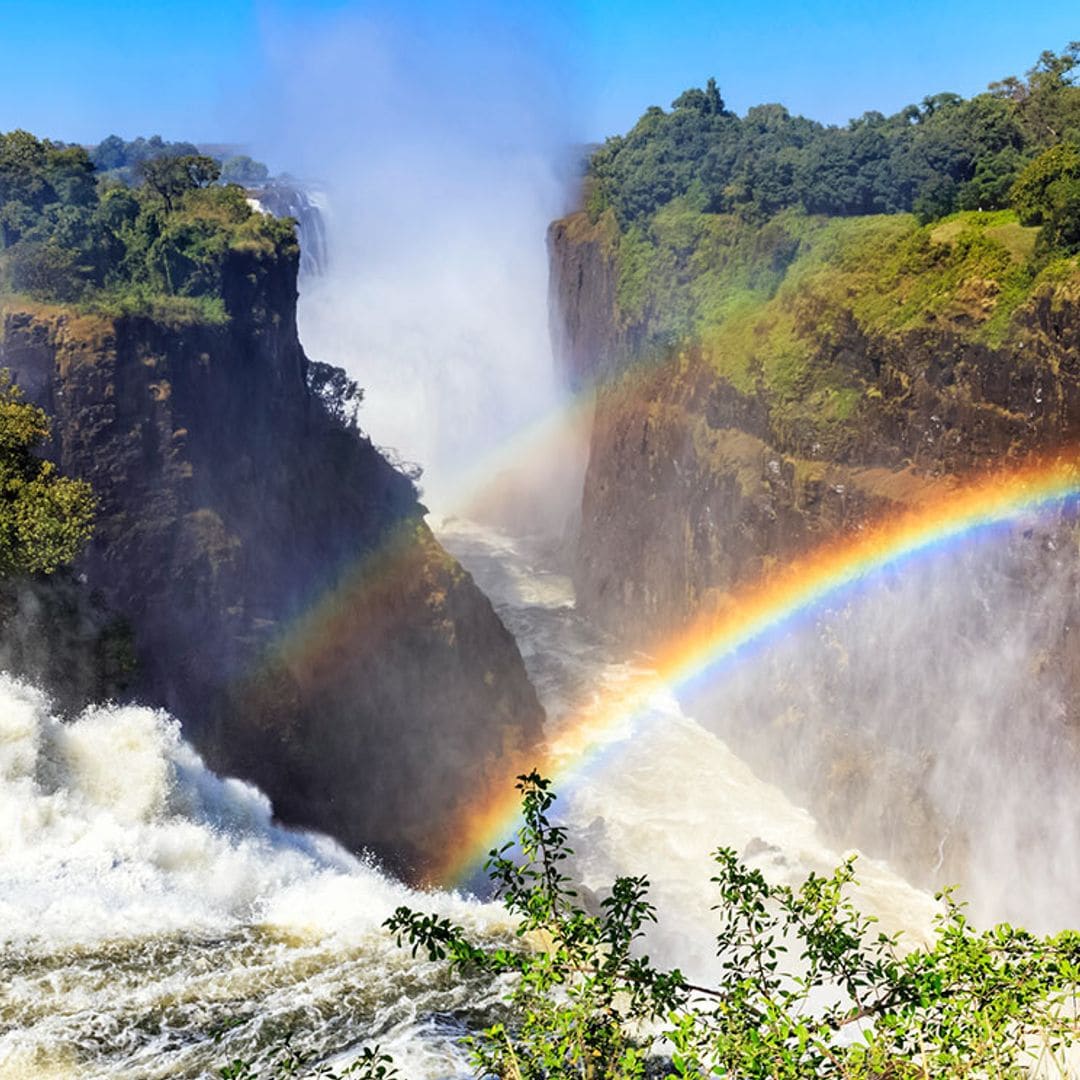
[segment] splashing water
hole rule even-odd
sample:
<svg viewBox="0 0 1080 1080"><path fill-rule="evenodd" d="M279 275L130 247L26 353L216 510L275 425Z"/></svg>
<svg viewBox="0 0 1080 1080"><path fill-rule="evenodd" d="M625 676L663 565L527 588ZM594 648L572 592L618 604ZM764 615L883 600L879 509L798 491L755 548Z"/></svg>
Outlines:
<svg viewBox="0 0 1080 1080"><path fill-rule="evenodd" d="M450 916L480 936L503 937L510 929L502 910L453 893L414 893L324 838L276 827L265 798L248 785L209 773L166 715L142 708L96 707L68 725L51 714L43 694L0 676L0 923L4 938L0 960L0 1073L6 1077L197 1077L232 1057L257 1055L291 1030L296 1048L322 1060L336 1060L364 1042L378 1041L411 1079L470 1075L458 1038L466 1025L482 1021L499 987L451 980L436 967L397 948L380 924L401 903ZM648 944L651 956L702 980L712 976L710 851L721 843L734 846L772 877L792 880L835 864L841 855L821 838L812 817L759 778L718 738L683 714L673 696L658 695L652 722L609 732L612 754L559 799L580 855L575 869L585 887L599 891L616 873L647 873L662 920ZM607 695L640 676L640 665L625 660L575 612L572 588L528 543L460 522L441 536L493 596L519 643L554 725L583 694ZM862 902L889 927L925 931L935 910L931 899L875 860L861 859ZM213 1029L232 1018L240 1022L215 1046Z"/></svg>
<svg viewBox="0 0 1080 1080"><path fill-rule="evenodd" d="M276 828L267 799L248 784L214 777L180 736L177 723L161 713L138 707L95 707L68 725L52 715L42 693L0 675L0 1038L0 1072L4 1077L195 1076L235 1056L256 1054L291 1030L297 1050L327 1058L374 1037L392 1051L409 1077L462 1075L465 1059L454 1043L461 1009L483 1009L493 992L481 986L455 985L432 966L398 949L380 925L400 902L441 911L484 935L508 930L500 909L448 894L416 895L323 837ZM215 1046L211 1032L226 1020L240 1022Z"/></svg>

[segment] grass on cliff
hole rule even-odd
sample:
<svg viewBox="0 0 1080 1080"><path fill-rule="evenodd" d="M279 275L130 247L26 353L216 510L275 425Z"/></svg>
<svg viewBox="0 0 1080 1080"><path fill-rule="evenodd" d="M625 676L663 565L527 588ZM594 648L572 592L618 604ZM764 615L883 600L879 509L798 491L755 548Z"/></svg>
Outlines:
<svg viewBox="0 0 1080 1080"><path fill-rule="evenodd" d="M962 339L992 347L1007 344L1018 312L1043 288L1059 290L1080 281L1080 257L1035 253L1038 229L1022 226L1013 211L962 211L924 226L911 214L826 218L788 209L762 225L732 215L702 213L691 198L673 199L648 219L614 238L602 218L595 230L616 260L618 317L622 327L642 329L648 349L659 355L689 341L697 343L712 367L741 393L759 395L768 405L774 426L802 431L808 444L826 448L837 439L865 396L874 394L873 373L859 368L860 343L867 339L893 338L922 330L947 330Z"/></svg>

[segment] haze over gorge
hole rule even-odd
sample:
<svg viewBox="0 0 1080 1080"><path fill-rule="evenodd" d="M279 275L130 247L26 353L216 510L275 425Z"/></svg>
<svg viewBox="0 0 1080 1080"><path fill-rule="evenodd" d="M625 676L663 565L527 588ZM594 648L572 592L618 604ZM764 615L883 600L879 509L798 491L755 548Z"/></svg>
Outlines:
<svg viewBox="0 0 1080 1080"><path fill-rule="evenodd" d="M237 140L185 141L199 131L68 137L0 125L0 698L0 1078L493 1078L1074 1076L1080 935L1080 44L1019 59L1024 75L979 68L986 91L926 94L915 104L826 125L778 104L733 107L715 78L678 68L685 91L603 143L585 133L580 12L299 11L286 4L260 10L260 68L230 104Z"/></svg>

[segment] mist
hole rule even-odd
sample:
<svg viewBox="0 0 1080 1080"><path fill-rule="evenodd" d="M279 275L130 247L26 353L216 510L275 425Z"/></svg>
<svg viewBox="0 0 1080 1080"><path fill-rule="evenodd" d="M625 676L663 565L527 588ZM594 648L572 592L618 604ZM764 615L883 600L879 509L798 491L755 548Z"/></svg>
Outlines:
<svg viewBox="0 0 1080 1080"><path fill-rule="evenodd" d="M858 596L842 598L760 649L740 656L702 690L686 695L684 707L796 800L812 807L838 841L886 858L926 888L956 885L980 924L1012 919L1045 933L1071 924L1080 894L1080 849L1073 779L1077 767L1075 639L1077 582L1075 541L1051 522L1032 520L873 576Z"/></svg>
<svg viewBox="0 0 1080 1080"><path fill-rule="evenodd" d="M466 514L499 522L518 534L548 525L556 533L579 500L589 418L525 455L506 451L508 441L566 404L548 334L546 225L575 204L578 132L570 14L559 37L520 10L472 4L450 18L352 6L299 20L271 7L263 11L263 35L270 78L260 94L256 142L264 156L325 195L329 270L301 281L300 331L308 356L343 367L365 389L360 425L393 460L421 467L424 502L438 515ZM835 839L889 859L920 883L934 888L958 880L981 919L1017 918L1047 929L1064 924L1080 893L1080 845L1069 811L1068 774L1075 761L1069 727L1074 689L1064 656L1075 592L1071 562L1048 534L1034 540L1018 532L904 570L736 664L708 690L683 696L683 708L797 800L818 808ZM1041 880L1037 897L1021 884Z"/></svg>
<svg viewBox="0 0 1080 1080"><path fill-rule="evenodd" d="M343 367L365 389L360 425L393 460L422 467L424 499L431 508L449 509L463 473L497 472L504 441L556 407L560 396L548 339L546 226L569 206L576 164L572 68L563 41L552 39L550 12L542 22L513 6L467 5L449 16L364 7L298 20L272 8L264 14L263 27L270 75L259 114L259 146L270 159L326 194L329 272L303 281L298 323L308 356Z"/></svg>

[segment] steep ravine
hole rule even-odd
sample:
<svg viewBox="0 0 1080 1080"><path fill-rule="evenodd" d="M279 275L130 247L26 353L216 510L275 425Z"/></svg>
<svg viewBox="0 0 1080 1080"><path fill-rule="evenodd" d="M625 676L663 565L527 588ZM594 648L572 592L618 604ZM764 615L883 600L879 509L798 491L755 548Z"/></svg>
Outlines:
<svg viewBox="0 0 1080 1080"><path fill-rule="evenodd" d="M629 314L619 299L628 274L624 242L612 220L578 213L553 224L549 233L553 338L566 379L574 388L596 387L595 413L573 576L580 606L589 616L632 646L649 648L700 614L723 606L733 589L828 538L858 529L863 522L946 490L968 469L1062 446L1080 437L1080 273L1037 289L1011 312L1004 333L981 333L996 311L994 283L960 279L941 311L919 326L882 333L860 314L867 299L846 281L844 291L830 295L810 272L788 278L756 299L760 314L746 318L747 376L719 352L725 334L672 333L664 326L663 289L651 283L653 306ZM939 717L927 715L920 733L890 731L890 719L845 714L842 694L795 730L781 694L772 687L774 714L756 715L745 687L711 702L738 751L816 810L845 841L897 858L921 880L936 862L951 881L965 872L965 836L927 789ZM1075 757L1080 704L1073 630L1079 611L1076 569L1061 562L1074 543L1065 521L1032 539L1017 557L1027 561L1033 597L1052 565L1064 597L1040 641L1042 675L1053 682L1071 735L1053 735L1056 753ZM784 385L769 370L789 375L772 344L784 319L785 344L803 367ZM689 258L679 288L691 296L702 267L701 254ZM861 257L841 248L837 263ZM906 677L918 686L924 673L911 669ZM798 686L789 701L814 694Z"/></svg>
<svg viewBox="0 0 1080 1080"><path fill-rule="evenodd" d="M439 823L489 772L533 742L543 716L515 643L468 574L441 550L428 529L412 483L393 468L361 433L336 420L307 387L305 356L296 332L296 247L270 255L234 250L227 259L224 296L228 319L222 324L168 322L141 317L111 318L13 302L4 309L0 362L54 418L53 451L65 472L91 481L100 503L95 538L77 568L109 609L129 619L138 655L133 698L171 710L213 767L259 783L285 822L325 830L355 849L371 848L418 878L440 843Z"/></svg>

